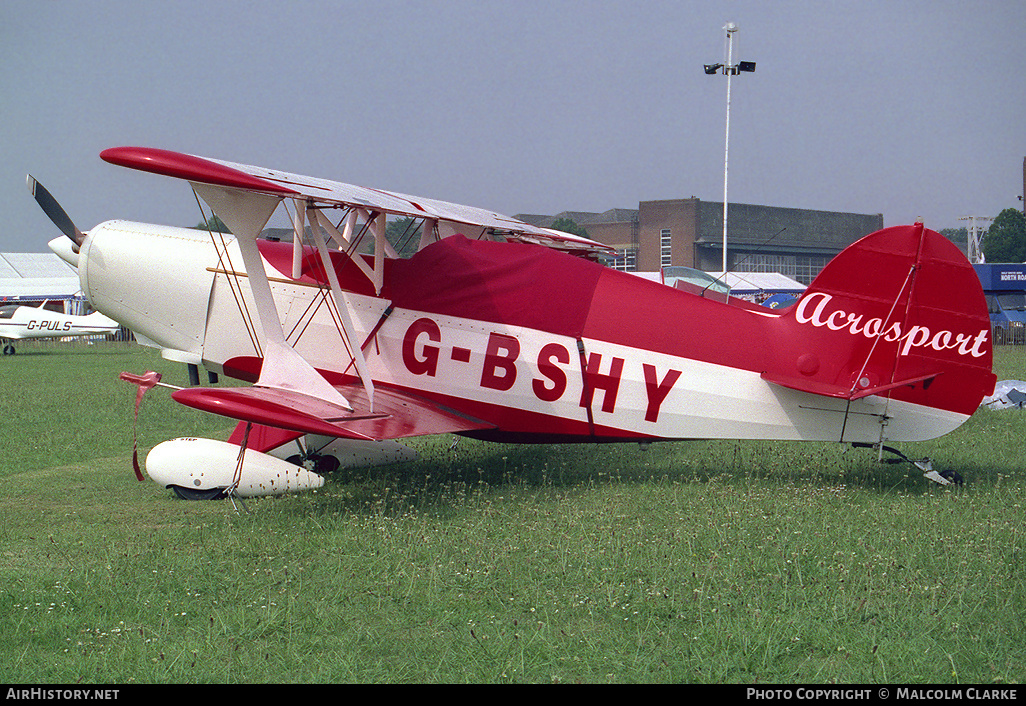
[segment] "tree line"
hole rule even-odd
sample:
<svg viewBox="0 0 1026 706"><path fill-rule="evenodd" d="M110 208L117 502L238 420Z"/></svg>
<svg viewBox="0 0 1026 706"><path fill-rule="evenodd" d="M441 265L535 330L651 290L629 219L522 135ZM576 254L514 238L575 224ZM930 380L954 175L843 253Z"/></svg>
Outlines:
<svg viewBox="0 0 1026 706"><path fill-rule="evenodd" d="M981 239L982 252L987 263L1019 263L1026 262L1026 214L1014 208L1006 208L999 213L984 232ZM940 232L954 242L963 246L967 245L968 232L966 227L958 229L945 229Z"/></svg>

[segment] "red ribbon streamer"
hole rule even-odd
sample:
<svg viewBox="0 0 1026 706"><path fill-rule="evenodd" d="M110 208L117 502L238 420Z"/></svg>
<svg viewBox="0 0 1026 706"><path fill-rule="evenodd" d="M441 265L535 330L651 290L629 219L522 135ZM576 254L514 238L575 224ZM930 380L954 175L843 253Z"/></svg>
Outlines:
<svg viewBox="0 0 1026 706"><path fill-rule="evenodd" d="M120 379L127 381L138 386L136 397L133 425L133 467L136 476L139 481L144 480L138 461L137 430L137 422L140 404L145 393L157 385L161 378L161 374L153 371L149 371L142 375L136 375L131 373L123 372L119 375Z"/></svg>

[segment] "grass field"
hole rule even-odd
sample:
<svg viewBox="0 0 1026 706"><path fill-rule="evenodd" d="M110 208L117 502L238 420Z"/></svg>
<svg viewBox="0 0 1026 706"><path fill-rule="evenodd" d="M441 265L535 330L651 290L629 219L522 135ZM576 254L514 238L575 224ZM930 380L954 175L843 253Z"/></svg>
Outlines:
<svg viewBox="0 0 1026 706"><path fill-rule="evenodd" d="M824 444L689 442L639 445L514 447L441 437L418 440L421 462L335 475L317 492L247 501L238 511L229 501L187 502L131 473L134 388L116 379L119 371L161 370L168 381L185 384L185 371L134 345L38 345L1 360L0 483L0 680L10 683L531 682L1021 683L1026 673L1023 417L1021 412L981 410L959 430L937 441L902 447L911 458L926 455L967 478L964 488L936 487L907 464L879 464L872 453ZM231 423L181 407L158 389L144 401L138 427L141 452L175 435L227 436ZM997 350L998 379L1026 379L1026 348Z"/></svg>

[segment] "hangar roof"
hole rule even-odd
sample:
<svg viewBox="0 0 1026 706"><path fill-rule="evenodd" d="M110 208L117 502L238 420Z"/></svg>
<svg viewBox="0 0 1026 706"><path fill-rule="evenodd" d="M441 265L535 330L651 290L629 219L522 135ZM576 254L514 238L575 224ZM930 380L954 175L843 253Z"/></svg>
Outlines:
<svg viewBox="0 0 1026 706"><path fill-rule="evenodd" d="M77 271L53 253L0 253L0 298L69 298L75 296L81 289Z"/></svg>

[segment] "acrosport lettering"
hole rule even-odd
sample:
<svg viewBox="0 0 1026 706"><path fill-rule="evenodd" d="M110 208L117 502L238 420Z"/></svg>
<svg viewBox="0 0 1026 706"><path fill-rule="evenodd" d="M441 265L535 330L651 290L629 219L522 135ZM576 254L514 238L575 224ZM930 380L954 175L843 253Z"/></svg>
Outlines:
<svg viewBox="0 0 1026 706"><path fill-rule="evenodd" d="M913 348L929 348L937 351L954 350L960 355L967 355L977 358L986 354L981 348L990 334L989 329L983 329L977 333L956 333L949 330L932 331L926 326L913 325L903 332L901 322L894 322L888 326L880 317L866 318L860 313L828 308L833 296L822 292L815 292L801 299L796 310L796 320L802 324L811 324L816 327L824 327L836 331L844 331L853 336L861 335L867 338L880 338L889 342L898 342L900 356L908 355Z"/></svg>

